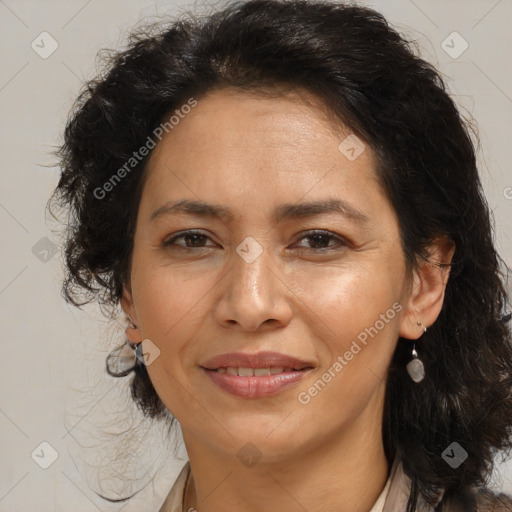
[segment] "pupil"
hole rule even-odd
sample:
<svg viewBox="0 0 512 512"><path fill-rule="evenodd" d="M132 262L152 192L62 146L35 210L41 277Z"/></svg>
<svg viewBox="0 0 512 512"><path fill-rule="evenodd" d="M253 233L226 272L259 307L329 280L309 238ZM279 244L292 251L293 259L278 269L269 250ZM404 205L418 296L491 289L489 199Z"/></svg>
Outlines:
<svg viewBox="0 0 512 512"><path fill-rule="evenodd" d="M317 234L318 235L313 235L313 237L312 238L316 246L317 245L319 244L322 245L322 239L325 243L325 235Z"/></svg>
<svg viewBox="0 0 512 512"><path fill-rule="evenodd" d="M202 239L203 235L197 234L191 234L193 235L188 235L188 237L187 237L189 241L192 240L192 245L200 245L200 240Z"/></svg>

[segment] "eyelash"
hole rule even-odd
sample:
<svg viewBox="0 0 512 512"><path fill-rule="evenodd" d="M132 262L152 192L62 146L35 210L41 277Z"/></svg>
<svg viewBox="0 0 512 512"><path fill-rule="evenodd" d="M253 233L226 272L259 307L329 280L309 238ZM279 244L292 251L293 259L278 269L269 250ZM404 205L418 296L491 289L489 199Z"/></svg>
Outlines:
<svg viewBox="0 0 512 512"><path fill-rule="evenodd" d="M338 241L340 247L328 247L320 248L304 247L301 249L308 249L320 251L322 252L335 250L339 250L344 247L349 245L347 240L340 236L327 231L313 230L305 233L299 240L299 241L306 238L311 238L315 236L322 236L330 240L334 239ZM164 247L168 247L175 244L175 240L192 236L200 236L204 238L209 238L207 235L199 231L193 230L188 230L162 242ZM182 246L178 245L180 247L187 250L202 249L212 246L190 247Z"/></svg>

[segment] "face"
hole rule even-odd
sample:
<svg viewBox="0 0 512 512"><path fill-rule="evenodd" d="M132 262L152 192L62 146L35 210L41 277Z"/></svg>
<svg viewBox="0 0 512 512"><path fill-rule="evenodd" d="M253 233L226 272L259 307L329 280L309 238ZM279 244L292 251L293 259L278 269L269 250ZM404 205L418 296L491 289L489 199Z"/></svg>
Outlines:
<svg viewBox="0 0 512 512"><path fill-rule="evenodd" d="M150 353L160 353L146 367L157 393L183 429L185 439L195 439L219 452L234 455L248 440L269 458L282 459L317 448L359 421L378 425L382 412L385 375L408 312L411 286L400 241L399 225L392 206L378 182L368 144L357 158L350 145L338 147L351 132L331 125L315 98L302 91L267 99L226 89L208 93L159 143L152 154L138 212L130 280L122 302ZM216 367L252 367L296 367L292 374L236 376L237 370L210 370ZM261 355L246 361L216 357L232 354ZM278 356L267 358L261 352L274 352L300 361L283 363ZM184 201L205 203L219 208L191 208Z"/></svg>

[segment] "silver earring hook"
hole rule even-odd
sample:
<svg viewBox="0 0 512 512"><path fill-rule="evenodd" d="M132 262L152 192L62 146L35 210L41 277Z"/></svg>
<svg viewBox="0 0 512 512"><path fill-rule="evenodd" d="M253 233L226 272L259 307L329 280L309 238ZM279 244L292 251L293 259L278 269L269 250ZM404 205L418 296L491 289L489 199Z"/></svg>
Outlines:
<svg viewBox="0 0 512 512"><path fill-rule="evenodd" d="M418 326L423 327L424 333L424 335L427 331L427 327L423 326L421 322L419 321L416 322Z"/></svg>

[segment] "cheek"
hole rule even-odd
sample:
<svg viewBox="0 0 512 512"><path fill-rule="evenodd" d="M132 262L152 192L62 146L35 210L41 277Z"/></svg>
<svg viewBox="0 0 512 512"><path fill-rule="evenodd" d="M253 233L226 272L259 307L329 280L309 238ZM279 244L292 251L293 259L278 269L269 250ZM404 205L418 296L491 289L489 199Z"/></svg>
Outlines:
<svg viewBox="0 0 512 512"><path fill-rule="evenodd" d="M307 308L318 316L317 326L327 335L332 336L341 343L345 343L348 338L354 337L366 328L371 326L400 298L401 282L401 272L399 268L390 269L381 267L377 262L368 262L364 264L335 268L329 267L312 269L295 269L293 273L293 281L290 286Z"/></svg>
<svg viewBox="0 0 512 512"><path fill-rule="evenodd" d="M157 268L147 266L136 278L133 285L138 317L142 327L144 336L159 345L172 346L167 342L173 339L173 348L179 348L180 339L187 339L187 331L193 329L204 315L207 308L208 291L212 289L217 281L214 276L206 272L190 277L179 269L170 270L165 266Z"/></svg>
<svg viewBox="0 0 512 512"><path fill-rule="evenodd" d="M323 381L308 390L300 389L308 394L302 396L306 401L309 395L323 415L329 408L329 403L343 404L345 414L355 414L364 406L383 381L398 339L399 316L402 306L399 302L400 274L398 267L391 273L374 264L349 268L316 272L315 286L307 287L306 276L298 272L295 278L304 288L300 295L305 304L304 313L309 316L308 322L312 337L322 353L322 367L315 378Z"/></svg>

